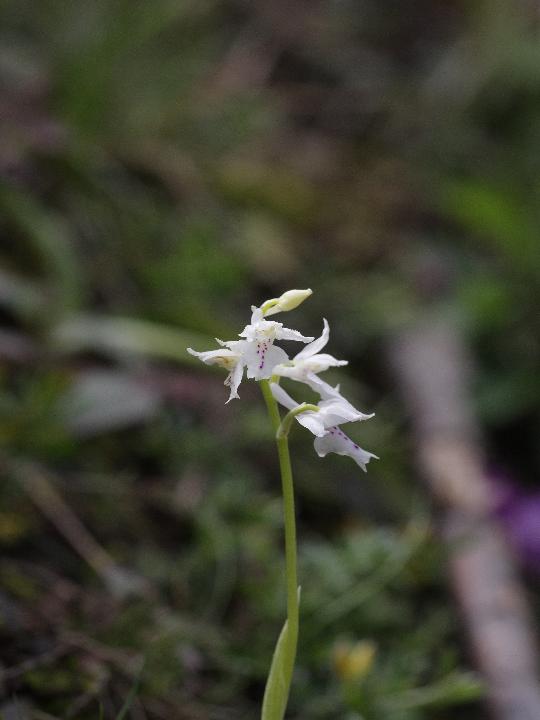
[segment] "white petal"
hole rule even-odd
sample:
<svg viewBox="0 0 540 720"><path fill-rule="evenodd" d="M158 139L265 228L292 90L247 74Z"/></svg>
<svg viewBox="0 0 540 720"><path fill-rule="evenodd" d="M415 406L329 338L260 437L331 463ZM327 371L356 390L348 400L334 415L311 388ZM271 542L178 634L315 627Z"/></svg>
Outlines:
<svg viewBox="0 0 540 720"><path fill-rule="evenodd" d="M357 414L356 420L366 420L374 417L374 413L366 414L359 411L347 400L343 397L339 391L339 385L334 388L313 373L309 373L305 381L314 391L319 393L323 401L338 401L348 407L350 411Z"/></svg>
<svg viewBox="0 0 540 720"><path fill-rule="evenodd" d="M218 338L215 338L218 343L223 347L226 347L230 349L240 353L243 341L235 340L228 341L224 341Z"/></svg>
<svg viewBox="0 0 540 720"><path fill-rule="evenodd" d="M315 339L312 337L305 337L298 331L283 327L281 327L276 329L275 338L281 340L289 340L298 341L306 343L309 343Z"/></svg>
<svg viewBox="0 0 540 720"><path fill-rule="evenodd" d="M282 328L282 324L275 321L260 320L252 323L246 326L239 336L245 338L249 341L273 341L278 335L279 328Z"/></svg>
<svg viewBox="0 0 540 720"><path fill-rule="evenodd" d="M240 332L238 337L245 338L251 343L256 337L256 325L251 325L251 324L246 326L241 333Z"/></svg>
<svg viewBox="0 0 540 720"><path fill-rule="evenodd" d="M239 357L243 357L247 349L251 346L251 342L244 340L222 341L216 338L216 339L222 346L227 348Z"/></svg>
<svg viewBox="0 0 540 720"><path fill-rule="evenodd" d="M312 356L318 353L328 343L329 337L329 326L327 320L323 318L323 330L322 335L304 348L295 356L294 360L301 360Z"/></svg>
<svg viewBox="0 0 540 720"><path fill-rule="evenodd" d="M221 355L224 352L220 350L208 351L196 351L189 347L187 349L188 353L194 356L200 358L204 363L207 357L212 354L216 355L219 354Z"/></svg>
<svg viewBox="0 0 540 720"><path fill-rule="evenodd" d="M323 457L330 453L349 456L366 472L366 466L372 458L377 459L377 456L362 449L341 431L339 427L335 427L330 429L327 434L322 437L315 438L314 447L319 457Z"/></svg>
<svg viewBox="0 0 540 720"><path fill-rule="evenodd" d="M338 360L330 354L323 353L321 354L317 354L301 361L308 372L318 373L326 370L332 367L347 366L349 361L342 360Z"/></svg>
<svg viewBox="0 0 540 720"><path fill-rule="evenodd" d="M244 367L243 363L238 362L228 376L224 382L225 385L230 387L230 394L229 398L226 402L226 404L232 400L232 399L239 398L238 392L237 391L242 379Z"/></svg>
<svg viewBox="0 0 540 720"><path fill-rule="evenodd" d="M271 383L270 386L272 394L274 398L277 402L285 407L290 410L297 408L298 404L281 386L276 383Z"/></svg>
<svg viewBox="0 0 540 720"><path fill-rule="evenodd" d="M323 436L327 433L327 429L325 425L324 418L319 412L307 411L297 415L296 420L304 427L310 431L310 432L318 437Z"/></svg>
<svg viewBox="0 0 540 720"><path fill-rule="evenodd" d="M234 365L240 360L240 354L229 349L220 349L200 352L195 351L191 348L187 348L187 350L190 354L199 358L203 362L210 365L215 364L230 370L233 369Z"/></svg>
<svg viewBox="0 0 540 720"><path fill-rule="evenodd" d="M308 384L318 393L318 381L322 384L328 385L316 377L316 373L322 372L332 367L347 365L347 361L338 361L330 355L324 354L319 354L311 357L299 360L294 359L286 364L281 364L274 369L274 374ZM333 388L331 392L337 392Z"/></svg>
<svg viewBox="0 0 540 720"><path fill-rule="evenodd" d="M255 306L251 306L252 314L250 323L253 325L263 320L263 312L261 308Z"/></svg>
<svg viewBox="0 0 540 720"><path fill-rule="evenodd" d="M246 342L244 348L243 355L243 359L247 367L247 377L258 380L270 378L272 376L274 367L277 365L288 361L288 357L285 351L281 348L273 346L269 340L262 342Z"/></svg>
<svg viewBox="0 0 540 720"><path fill-rule="evenodd" d="M347 422L352 422L364 419L363 414L357 411L348 401L331 400L319 402L320 413L324 418L325 426L327 428Z"/></svg>
<svg viewBox="0 0 540 720"><path fill-rule="evenodd" d="M271 344L264 356L263 361L264 366L260 375L261 379L269 379L274 373L273 371L276 365L282 364L288 362L289 358L286 352L282 348L272 345ZM261 370L260 365L259 366L259 370Z"/></svg>
<svg viewBox="0 0 540 720"><path fill-rule="evenodd" d="M340 398L342 397L339 391L339 385L335 388L330 385L321 379L314 373L311 372L307 374L305 382L316 392L324 399Z"/></svg>
<svg viewBox="0 0 540 720"><path fill-rule="evenodd" d="M274 368L274 374L282 377L286 377L298 381L305 381L305 371L302 364L297 365L292 361L288 363L282 363L278 365Z"/></svg>

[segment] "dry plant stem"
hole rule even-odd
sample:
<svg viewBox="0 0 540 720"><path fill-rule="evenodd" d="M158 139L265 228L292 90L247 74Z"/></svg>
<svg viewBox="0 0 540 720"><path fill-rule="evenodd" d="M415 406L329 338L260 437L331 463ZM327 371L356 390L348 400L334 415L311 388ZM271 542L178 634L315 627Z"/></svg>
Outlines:
<svg viewBox="0 0 540 720"><path fill-rule="evenodd" d="M479 669L486 683L487 695L494 720L534 720L540 717L540 690L537 678L537 653L531 619L525 596L516 572L512 555L489 511L490 496L483 470L485 463L477 423L471 411L472 402L468 394L468 373L470 364L459 329L441 315L404 330L395 336L389 349L391 361L409 409L416 435L418 464L432 493L441 506L441 531L447 546L449 569L454 591L459 602Z"/></svg>
<svg viewBox="0 0 540 720"><path fill-rule="evenodd" d="M55 488L49 474L36 463L28 461L10 461L0 458L0 472L11 474L22 486L35 505L80 556L102 579L112 593L121 596L133 594L148 595L151 589L145 579L119 566L114 559L95 539Z"/></svg>
<svg viewBox="0 0 540 720"><path fill-rule="evenodd" d="M277 404L271 392L269 382L262 379L260 383L269 414L276 437L282 483L285 537L287 601L288 641L286 656L287 664L287 677L291 679L295 661L298 635L299 619L299 608L297 570L297 552L294 489L287 435L279 437L279 432L281 420Z"/></svg>
<svg viewBox="0 0 540 720"><path fill-rule="evenodd" d="M31 499L40 510L54 525L76 551L94 570L98 575L105 577L110 570L115 567L115 561L103 547L98 544L79 519L55 489L44 472L39 469L35 464L28 462L12 463L11 469L13 473L23 486Z"/></svg>

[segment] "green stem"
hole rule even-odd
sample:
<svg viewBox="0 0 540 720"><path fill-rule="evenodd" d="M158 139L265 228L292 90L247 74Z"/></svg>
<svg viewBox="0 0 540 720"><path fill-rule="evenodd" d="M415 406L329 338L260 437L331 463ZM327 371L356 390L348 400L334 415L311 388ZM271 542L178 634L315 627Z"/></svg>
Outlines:
<svg viewBox="0 0 540 720"><path fill-rule="evenodd" d="M289 648L287 655L288 676L292 678L296 654L299 623L299 606L297 572L297 549L293 478L287 437L276 439L282 478L283 506L284 510L287 598L287 609Z"/></svg>
<svg viewBox="0 0 540 720"><path fill-rule="evenodd" d="M308 411L311 412L319 412L320 408L314 404L302 403L288 413L283 419L276 434L276 439L287 438L289 434L295 417L300 414Z"/></svg>
<svg viewBox="0 0 540 720"><path fill-rule="evenodd" d="M277 404L271 392L269 381L263 380L260 384L276 437L282 484L285 536L287 602L288 638L285 661L288 691L292 677L296 655L299 621L299 604L297 574L297 553L295 512L293 479L290 458L287 435L280 435L281 420Z"/></svg>
<svg viewBox="0 0 540 720"><path fill-rule="evenodd" d="M277 432L281 423L281 419L277 403L272 394L270 387L270 382L267 380L261 380L260 384L272 426L275 433Z"/></svg>

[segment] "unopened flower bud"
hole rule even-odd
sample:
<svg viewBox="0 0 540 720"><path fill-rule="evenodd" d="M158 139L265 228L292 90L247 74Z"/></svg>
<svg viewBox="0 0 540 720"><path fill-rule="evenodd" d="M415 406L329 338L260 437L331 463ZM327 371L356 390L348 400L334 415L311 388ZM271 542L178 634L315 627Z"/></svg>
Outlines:
<svg viewBox="0 0 540 720"><path fill-rule="evenodd" d="M312 289L306 289L302 290L294 289L285 292L278 298L267 300L261 307L263 314L266 317L281 312L293 310L312 294Z"/></svg>

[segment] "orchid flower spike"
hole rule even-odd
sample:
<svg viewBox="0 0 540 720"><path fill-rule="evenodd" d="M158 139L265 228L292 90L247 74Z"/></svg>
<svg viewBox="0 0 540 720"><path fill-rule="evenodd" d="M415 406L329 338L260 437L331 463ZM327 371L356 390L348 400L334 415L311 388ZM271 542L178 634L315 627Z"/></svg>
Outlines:
<svg viewBox="0 0 540 720"><path fill-rule="evenodd" d="M367 415L358 411L344 398L340 395L339 390L328 385L329 391L325 388L321 387L326 396L317 405L320 411L316 412L309 410L298 414L294 417L298 422L315 435L314 448L320 458L331 452L341 455L349 456L366 472L366 466L372 458L378 459L377 456L362 449L341 430L340 425L344 423L370 419L374 414ZM290 410L296 409L300 405L276 383L271 383L271 390L274 397L280 404Z"/></svg>
<svg viewBox="0 0 540 720"><path fill-rule="evenodd" d="M253 306L251 321L238 336L245 340L237 341L219 341L224 346L241 354L243 362L247 369L247 377L258 380L271 378L275 365L289 361L285 351L273 344L275 340L289 340L307 343L312 341L314 337L305 337L300 332L284 327L282 323L264 320L262 309Z"/></svg>
<svg viewBox="0 0 540 720"><path fill-rule="evenodd" d="M316 374L325 371L331 367L335 367L347 365L348 361L342 360L338 360L330 354L318 352L328 344L329 336L329 326L327 320L323 318L323 331L320 337L304 347L294 358L285 363L281 363L274 368L273 374L282 377L287 377L294 380L310 384L310 382L316 382Z"/></svg>
<svg viewBox="0 0 540 720"><path fill-rule="evenodd" d="M268 316L293 309L311 295L311 289L287 291L277 298L265 301L260 307L252 306L251 320L238 335L240 339L225 341L217 339L221 349L199 352L188 347L188 352L210 365L214 364L229 370L224 384L231 389L228 401L239 397L238 391L245 369L247 377L257 380L284 377L306 384L321 397L315 409L304 409L274 381L269 384L275 400L289 410L298 410L294 418L315 436L314 447L319 456L323 457L330 452L350 456L365 472L367 463L376 456L364 450L354 443L340 428L343 423L367 420L373 416L359 411L340 394L339 386L333 387L319 378L318 374L330 368L346 365L347 361L337 359L321 350L327 345L329 338L329 326L327 320L323 319L323 330L320 338L306 337L296 330L285 327L282 323L266 319ZM305 347L290 360L286 352L273 343L280 340L295 341L305 343Z"/></svg>

